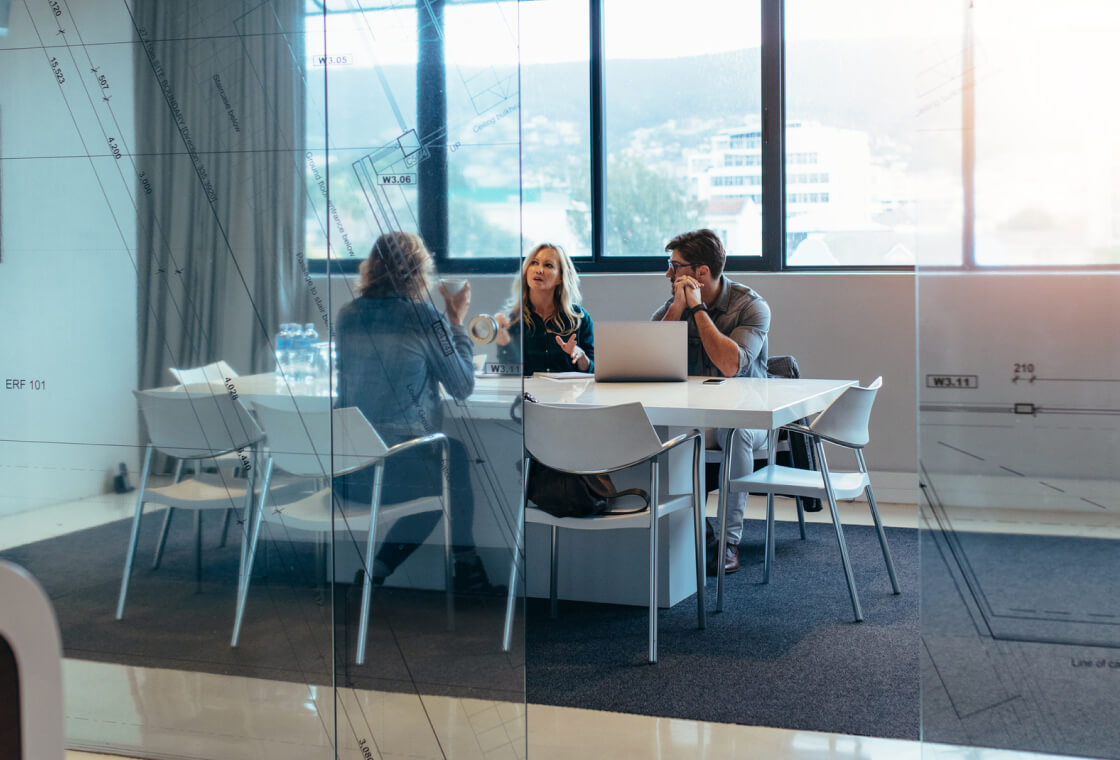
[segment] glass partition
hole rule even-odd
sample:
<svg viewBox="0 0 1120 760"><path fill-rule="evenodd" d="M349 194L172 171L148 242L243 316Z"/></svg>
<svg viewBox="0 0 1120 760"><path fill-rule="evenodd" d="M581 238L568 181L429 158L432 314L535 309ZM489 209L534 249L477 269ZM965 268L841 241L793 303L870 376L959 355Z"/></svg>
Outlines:
<svg viewBox="0 0 1120 760"><path fill-rule="evenodd" d="M522 605L507 595L517 551L521 452L520 379L485 374L494 347L467 335L472 319L500 311L521 256L517 2L334 3L303 0L73 2L15 5L0 48L0 183L0 310L9 325L0 398L0 556L28 568L53 599L63 642L67 746L135 757L249 758L525 756L524 655ZM440 261L479 253L509 259L509 271L489 284L439 276ZM315 258L368 260L361 275L312 276L307 263Z"/></svg>
<svg viewBox="0 0 1120 760"><path fill-rule="evenodd" d="M920 125L926 162L962 168L958 180L921 204L926 216L919 243L918 302L920 476L922 484L922 727L929 754L945 743L1072 756L1119 757L1120 737L1112 716L1120 691L1120 639L1117 634L1120 521L1116 496L1118 377L1116 320L1112 317L1117 281L1115 270L1092 272L1087 265L1110 262L1116 249L1117 136L1107 104L1094 94L1101 80L1092 73L1115 65L1115 48L1094 41L1115 23L1115 8L1100 3L1036 4L963 2L954 10L954 28L932 46ZM1040 95L1060 101L1077 139L1057 136Z"/></svg>

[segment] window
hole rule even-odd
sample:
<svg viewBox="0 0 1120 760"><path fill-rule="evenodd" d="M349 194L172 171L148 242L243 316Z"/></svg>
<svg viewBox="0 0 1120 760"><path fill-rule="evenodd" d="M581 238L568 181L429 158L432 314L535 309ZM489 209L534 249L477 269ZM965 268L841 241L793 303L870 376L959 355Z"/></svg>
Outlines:
<svg viewBox="0 0 1120 760"><path fill-rule="evenodd" d="M704 226L726 229L725 245L731 255L762 256L761 215L757 204L741 203L732 209L724 201L733 195L720 189L746 185L749 172L728 174L723 167L752 167L759 177L761 12L759 0L701 0L683 5L675 0L613 0L602 5L606 107L606 213L605 258L662 256L665 243L677 233Z"/></svg>
<svg viewBox="0 0 1120 760"><path fill-rule="evenodd" d="M430 245L445 271L506 271L506 261L542 239L562 244L587 271L660 270L665 241L682 231L705 226L723 231L731 269L913 264L916 185L927 178L903 132L917 108L911 69L881 64L912 44L913 16L885 0L841 7L823 0L700 0L685 7L675 0L444 0L444 37L426 36L424 19L432 4L382 4L364 11L354 1L325 14L318 0L308 0L309 71L322 81L308 93L327 102L333 145L312 145L308 170L308 258L331 256L344 261L385 227L423 230L424 176L433 149L444 151L443 245ZM445 68L446 110L428 129L404 129L425 106L422 50L435 42ZM321 140L323 125L309 125L308 134ZM328 182L333 203L327 206L323 181Z"/></svg>
<svg viewBox="0 0 1120 760"><path fill-rule="evenodd" d="M1095 266L1120 264L1120 133L1116 130L1120 107L1098 78L1086 74L1120 69L1120 50L1114 40L1120 19L1120 5L1083 0L1057 4L1033 4L1026 19L1019 4L1005 0L992 0L977 4L965 15L966 33L971 43L975 142L973 167L973 261L963 263L986 267ZM1046 97L1057 97L1061 106L1053 109L1039 102ZM958 256L920 263L961 264Z"/></svg>
<svg viewBox="0 0 1120 760"><path fill-rule="evenodd" d="M915 184L931 180L914 154L914 116L917 111L916 69L922 24L915 7L890 0L870 0L854 4L815 0L786 3L785 19L787 196L790 203L785 216L788 266L913 265L915 256ZM802 191L827 182L828 193Z"/></svg>
<svg viewBox="0 0 1120 760"><path fill-rule="evenodd" d="M326 11L317 0L310 0L306 17L308 118L306 254L309 262L331 258L354 270L378 234L391 228L421 233L438 259L516 259L520 255L521 208L517 23L518 2L447 2L438 19L432 5L377 5L365 10L359 3L331 3ZM436 208L426 215L425 182L435 189Z"/></svg>
<svg viewBox="0 0 1120 760"><path fill-rule="evenodd" d="M591 153L589 4L560 0L539 0L520 3L522 142L522 222L527 249L541 240L559 244L573 257L591 256Z"/></svg>
<svg viewBox="0 0 1120 760"><path fill-rule="evenodd" d="M418 144L413 122L403 115L416 113L417 12L412 8L326 14L311 1L306 19L307 150L304 157L306 180L306 256L310 264L330 257L357 266L386 218L392 215L398 228L415 232L416 182L415 164Z"/></svg>

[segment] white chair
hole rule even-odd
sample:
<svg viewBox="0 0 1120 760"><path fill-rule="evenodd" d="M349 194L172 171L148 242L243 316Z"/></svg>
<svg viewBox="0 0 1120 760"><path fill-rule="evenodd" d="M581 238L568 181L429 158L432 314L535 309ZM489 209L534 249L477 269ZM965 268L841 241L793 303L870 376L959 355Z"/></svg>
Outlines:
<svg viewBox="0 0 1120 760"><path fill-rule="evenodd" d="M179 368L169 368L169 371L179 385L192 385L208 383L224 384L227 378L235 378L240 375L227 363L223 359L216 362L201 366L183 369Z"/></svg>
<svg viewBox="0 0 1120 760"><path fill-rule="evenodd" d="M649 536L649 614L648 657L651 664L657 661L658 570L658 527L659 519L677 511L692 508L695 545L698 628L705 628L704 585L705 581L703 511L699 472L704 437L697 429L664 442L658 436L639 402L599 408L556 407L538 403L525 403L523 421L526 453L523 472L528 474L530 457L553 469L574 474L603 474L650 462L650 508L634 514L603 515L583 518L558 518L537 508L527 508L527 476L523 479L518 530L527 522L551 527L550 578L550 608L554 617L557 609L558 543L560 529L585 530L646 529ZM692 493L660 495L659 462L667 452L685 443L693 444ZM510 649L517 572L517 556L511 566L503 644L504 652ZM651 519L652 511L658 519Z"/></svg>
<svg viewBox="0 0 1120 760"><path fill-rule="evenodd" d="M189 368L169 368L169 372L174 378L177 384L182 386L206 384L225 385L230 379L239 377L238 373L223 359L206 365ZM166 512L153 562L152 569L158 569L174 509L169 507ZM213 466L219 469L224 467L235 473L241 465L235 454L218 457L213 460ZM219 546L224 547L227 541L227 537L232 511L228 510L225 515ZM174 478L177 482L183 475L184 460L179 460L176 465ZM196 461L192 464L197 469L201 463Z"/></svg>
<svg viewBox="0 0 1120 760"><path fill-rule="evenodd" d="M342 535L367 534L363 560L363 590L356 663L364 664L371 597L371 574L379 526L407 515L435 511L443 513L446 604L449 624L453 623L453 598L451 536L449 509L448 439L440 432L388 447L357 407L332 410L319 406L298 408L292 398L278 397L267 401L254 401L254 410L267 435L267 453L260 498L251 522L245 570L241 577L231 646L238 646L257 545L264 521L295 529L315 531L333 531ZM419 447L437 447L442 457L442 483L441 494L392 505L381 505L381 490L385 468L392 465L392 457ZM330 485L308 494L292 485L280 490L270 488L277 470L309 481L352 473L368 467L374 467L374 486L370 504L343 503Z"/></svg>
<svg viewBox="0 0 1120 760"><path fill-rule="evenodd" d="M0 693L0 755L7 760L63 760L65 754L62 682L62 653L59 630L53 608L47 595L31 575L21 567L0 559L0 672L8 676L0 680L0 692L14 685L19 697L10 702Z"/></svg>
<svg viewBox="0 0 1120 760"><path fill-rule="evenodd" d="M135 515L123 575L116 617L122 619L136 550L144 505L149 502L196 512L195 549L196 579L201 580L200 512L207 510L229 510L242 503L246 525L251 513L256 447L263 437L260 427L239 400L224 392L204 395L181 392L133 391L148 429L150 442L145 453ZM181 460L196 461L231 453L236 454L248 476L236 478L227 472L200 473L167 486L155 488L148 487L152 456L156 451ZM241 563L243 567L245 543L243 538Z"/></svg>
<svg viewBox="0 0 1120 760"><path fill-rule="evenodd" d="M865 493L871 511L894 593L900 593L892 560L872 489L862 449L869 441L868 422L875 397L883 382L880 376L867 387L850 386L808 425L786 425L786 429L805 434L812 443L820 471L799 469L771 464L748 475L730 479L725 470L720 491L720 513L724 513L722 502L731 491L742 491L766 495L768 501L766 535L766 551L771 553L773 542L773 498L775 494L821 498L828 503L836 535L856 622L863 618L836 502L837 498L853 499ZM831 472L828 466L823 447L824 442L853 450L859 471L853 472ZM717 611L722 610L724 577L720 571L717 584ZM720 528L721 546L727 529L723 519Z"/></svg>
<svg viewBox="0 0 1120 760"><path fill-rule="evenodd" d="M791 355L773 355L767 359L767 372L769 377L795 379L801 377L798 361ZM755 460L768 459L769 438L774 438L776 442L775 456L783 451L793 462L797 461L789 435L782 436L778 435L768 436L768 440L753 450L752 455ZM723 462L724 448L729 448L729 443L725 440L719 443L723 448L705 449L705 462L710 464ZM804 514L806 510L803 498L797 498L795 502L797 513L800 537L803 541L807 537ZM763 582L769 582L773 548L771 542L765 543ZM766 520L773 522L773 501L769 500ZM819 503L814 499L814 507L809 511L819 511ZM812 463L807 461L806 466L812 468Z"/></svg>

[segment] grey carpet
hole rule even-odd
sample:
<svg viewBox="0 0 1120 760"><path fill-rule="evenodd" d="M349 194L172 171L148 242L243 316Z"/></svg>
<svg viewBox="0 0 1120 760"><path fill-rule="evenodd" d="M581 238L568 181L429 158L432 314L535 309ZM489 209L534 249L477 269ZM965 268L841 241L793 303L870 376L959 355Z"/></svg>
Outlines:
<svg viewBox="0 0 1120 760"><path fill-rule="evenodd" d="M855 624L831 524L809 524L807 541L798 540L796 524L778 524L775 562L771 584L761 584L761 522L749 521L740 553L742 570L728 577L724 613L709 615L706 631L696 629L695 604L687 600L660 614L659 664L646 664L647 617L645 609L561 602L558 620L549 619L546 601L530 600L527 622L527 685L529 702L731 723L917 739L919 719L919 658L917 530L888 529L903 594L893 596L873 528L854 526L845 528L865 620ZM714 607L715 579L707 585Z"/></svg>
<svg viewBox="0 0 1120 760"><path fill-rule="evenodd" d="M201 592L195 587L192 521L187 515L175 519L161 568L149 569L161 515L145 518L123 621L114 617L131 520L121 521L0 552L0 556L27 568L47 590L58 616L65 655L78 659L328 685L336 678L341 686L519 701L523 699L523 648L507 654L499 650L505 597L460 596L456 601L455 630L448 632L443 593L386 588L375 591L366 664L355 665L359 598L357 585L316 583L314 547L306 542L271 543L259 555L239 647L229 647L234 614L239 546L234 525L228 546L218 549L221 517L212 513L204 519L204 568ZM332 656L332 640L340 642L336 656Z"/></svg>
<svg viewBox="0 0 1120 760"><path fill-rule="evenodd" d="M1105 539L965 533L939 529L922 533L922 735L929 741L1094 758L1120 758L1120 726L1116 719L1120 698L1120 649L1116 647L1120 608L1120 542Z"/></svg>
<svg viewBox="0 0 1120 760"><path fill-rule="evenodd" d="M219 519L206 521L202 593L195 592L190 521L174 527L162 568L148 569L159 520L146 519L124 621L113 618L129 524L123 521L9 550L1 555L29 568L46 588L57 610L67 656L100 661L238 675L327 685L335 674L343 686L516 700L612 711L867 735L917 738L918 717L917 531L889 530L904 594L891 595L878 545L870 528L848 527L848 538L866 620L854 623L831 526L810 524L808 541L797 540L795 526L779 525L773 583L761 585L761 524L750 520L739 573L729 576L724 613L709 614L707 631L696 630L695 605L690 599L661 614L659 665L647 665L645 608L563 603L559 621L549 620L546 601L529 600L525 633L518 628L514 654L502 654L499 645L504 599L473 597L458 600L455 633L447 632L442 593L381 589L376 594L368 664L354 665L357 598L350 583L315 587L310 545L271 543L265 577L255 578L240 648L230 649L238 552L236 544L216 549ZM332 658L332 635L347 644Z"/></svg>

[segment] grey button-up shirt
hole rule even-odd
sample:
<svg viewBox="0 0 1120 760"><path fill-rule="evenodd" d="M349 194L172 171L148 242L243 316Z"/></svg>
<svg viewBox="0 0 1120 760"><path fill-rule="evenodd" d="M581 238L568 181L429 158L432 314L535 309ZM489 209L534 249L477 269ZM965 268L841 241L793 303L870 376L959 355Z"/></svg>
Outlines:
<svg viewBox="0 0 1120 760"><path fill-rule="evenodd" d="M767 377L767 336L770 324L770 309L765 300L749 287L729 280L721 274L721 291L715 302L708 307L708 313L719 331L739 344L739 367L735 377ZM703 347L694 319L682 314L681 320L688 320L688 370L690 375L707 376L723 376L722 372L713 364ZM670 297L652 316L652 321L661 321L674 300Z"/></svg>

